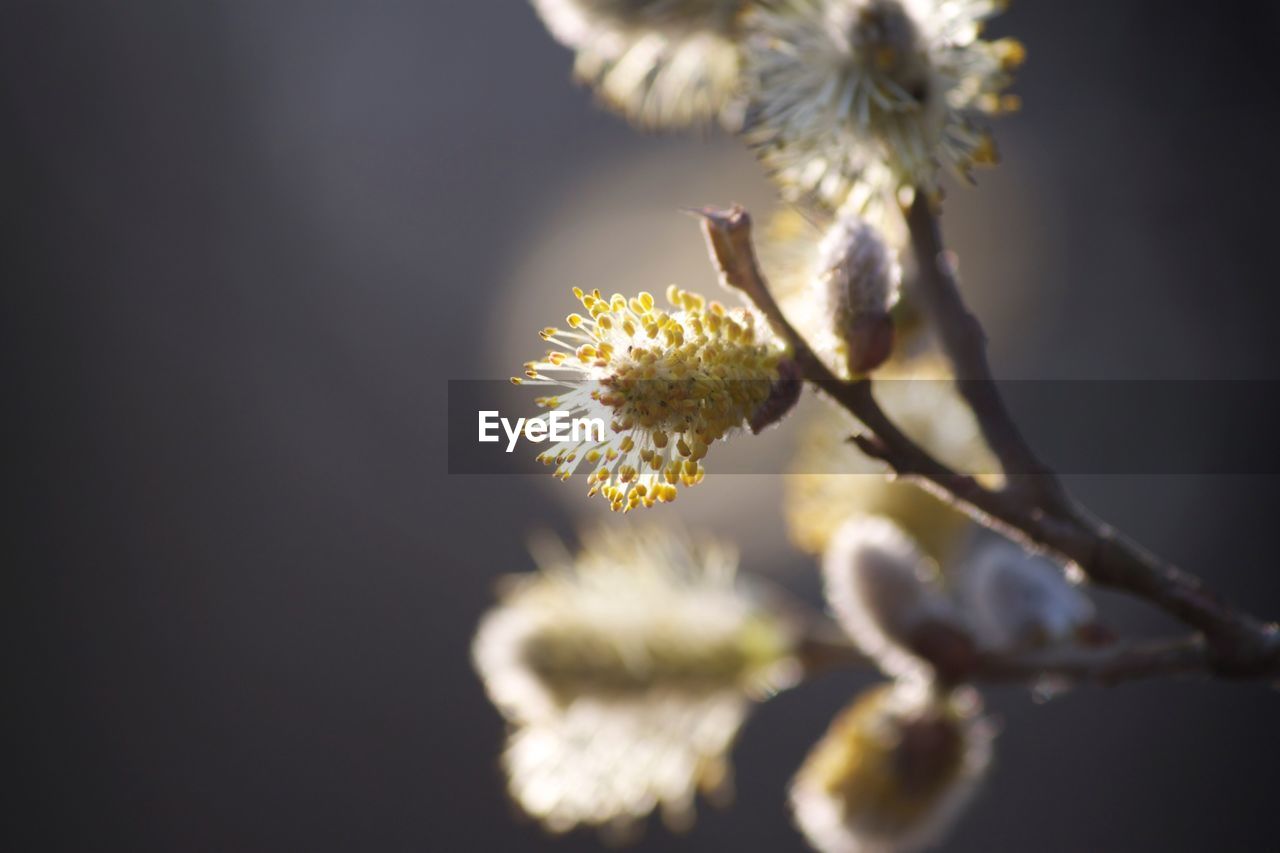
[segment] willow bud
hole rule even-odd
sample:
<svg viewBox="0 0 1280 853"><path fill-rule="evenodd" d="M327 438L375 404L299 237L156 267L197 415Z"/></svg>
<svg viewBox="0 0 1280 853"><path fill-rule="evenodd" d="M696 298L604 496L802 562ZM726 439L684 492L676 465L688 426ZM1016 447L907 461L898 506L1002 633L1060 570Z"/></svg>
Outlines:
<svg viewBox="0 0 1280 853"><path fill-rule="evenodd" d="M1066 579L1061 568L1048 559L1031 554L1011 542L998 540L984 546L957 568L956 596L980 645L986 648L1005 652L1022 651L1073 642L1092 644L1106 641L1111 634L1100 622L1094 605L1080 590Z"/></svg>
<svg viewBox="0 0 1280 853"><path fill-rule="evenodd" d="M932 563L894 523L882 517L862 517L847 522L833 538L823 559L825 593L842 626L862 651L874 659L885 673L896 676L920 675L930 668L943 682L961 682L976 665L976 647L953 603L938 589Z"/></svg>
<svg viewBox="0 0 1280 853"><path fill-rule="evenodd" d="M877 230L855 215L841 215L822 239L819 251L820 281L832 320L836 337L843 343L848 367L851 375L865 374L879 366L891 356L894 340L894 327L890 312L899 295L900 269Z"/></svg>

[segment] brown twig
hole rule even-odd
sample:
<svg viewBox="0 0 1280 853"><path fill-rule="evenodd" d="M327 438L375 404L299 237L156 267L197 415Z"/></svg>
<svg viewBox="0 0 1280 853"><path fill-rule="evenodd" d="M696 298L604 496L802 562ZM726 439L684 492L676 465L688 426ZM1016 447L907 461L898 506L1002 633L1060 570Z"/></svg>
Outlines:
<svg viewBox="0 0 1280 853"><path fill-rule="evenodd" d="M1046 678L1064 679L1073 683L1086 683L1109 686L1136 680L1177 675L1204 673L1208 670L1208 659L1205 645L1197 636L1183 640L1092 648L1072 648L1010 656L986 655L981 658L975 679L987 683L1024 683Z"/></svg>
<svg viewBox="0 0 1280 853"><path fill-rule="evenodd" d="M1060 679L1071 683L1110 686L1137 680L1178 675L1205 674L1209 668L1206 646L1199 638L1193 637L1182 640L1112 645L1101 647L1075 647L1015 654L981 653L968 681L983 684L1032 684L1043 679ZM874 664L847 640L822 637L807 640L800 646L799 655L805 671L810 676L831 670L872 668Z"/></svg>
<svg viewBox="0 0 1280 853"><path fill-rule="evenodd" d="M1030 448L1005 405L992 375L986 353L987 337L978 319L968 309L960 295L953 261L944 250L939 224L927 192L918 191L907 213L907 222L918 269L917 291L924 316L936 330L960 394L973 412L985 440L1000 462L1010 490L1026 490L1042 505L1064 510L1070 506L1070 500L1056 475Z"/></svg>
<svg viewBox="0 0 1280 853"><path fill-rule="evenodd" d="M1092 582L1127 592L1158 606L1205 636L1204 667L1220 677L1267 678L1280 674L1280 630L1221 602L1200 580L1151 555L1084 511L1069 497L1054 474L1037 460L1015 427L990 376L985 357L985 337L960 297L952 274L936 262L941 246L932 212L920 200L909 215L914 245L930 259L934 273L923 274L934 320L955 361L967 373L965 394L1000 460L1032 479L1033 488L989 488L938 461L893 424L876 402L868 379L842 380L833 374L786 318L772 296L755 259L749 215L740 208L700 212L712 259L724 284L745 294L765 317L779 338L787 343L804 377L855 416L867 430L852 439L865 453L886 463L894 473L917 483L956 505L980 523L1030 547L1043 548L1080 567Z"/></svg>

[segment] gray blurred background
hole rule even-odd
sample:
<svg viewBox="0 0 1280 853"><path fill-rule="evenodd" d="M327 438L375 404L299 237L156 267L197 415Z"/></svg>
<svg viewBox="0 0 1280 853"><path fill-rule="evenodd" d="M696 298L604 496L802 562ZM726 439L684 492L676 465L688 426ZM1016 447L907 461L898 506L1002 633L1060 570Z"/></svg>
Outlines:
<svg viewBox="0 0 1280 853"><path fill-rule="evenodd" d="M498 574L528 569L524 538L539 526L569 532L588 509L576 488L527 477L448 477L443 410L447 378L500 378L539 348L532 331L566 312L568 287L674 279L707 290L698 235L678 207L769 200L747 157L723 139L640 137L568 82L570 60L522 2L0 1L0 196L4 212L3 319L15 394L5 632L15 669L4 703L16 715L3 830L12 850L590 850L599 843L589 832L554 841L513 812L496 765L503 729L469 666L468 640ZM946 223L1003 377L1275 379L1280 299L1274 280L1280 19L1274 3L1177 3L1166 0L1021 1L992 30L1021 37L1031 54L1017 87L1026 109L997 128L1007 163L952 199ZM1276 694L1261 687L1188 682L1083 690L1039 707L1017 689L989 694L1004 727L990 784L950 841L950 851L1274 850L1280 767ZM1267 617L1280 614L1273 477L1075 477L1080 497L1106 518ZM784 786L809 746L866 675L832 675L765 705L750 721L737 752L738 802L677 838L651 827L642 850L801 850L785 809ZM725 511L711 482L665 510L746 540L744 564L813 597L813 570L783 547L772 501ZM1171 630L1158 614L1103 596L1114 619L1145 633ZM1138 425L1131 439L1180 428L1176 420Z"/></svg>

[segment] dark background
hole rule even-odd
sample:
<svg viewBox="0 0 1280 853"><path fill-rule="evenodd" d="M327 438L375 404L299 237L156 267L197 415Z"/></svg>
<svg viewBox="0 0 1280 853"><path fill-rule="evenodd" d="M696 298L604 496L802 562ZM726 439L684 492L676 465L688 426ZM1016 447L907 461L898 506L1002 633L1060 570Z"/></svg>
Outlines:
<svg viewBox="0 0 1280 853"><path fill-rule="evenodd" d="M498 574L527 568L523 537L532 526L572 529L576 502L549 499L540 478L446 476L445 379L503 376L483 354L519 280L517 245L589 162L606 183L612 157L703 145L639 137L567 82L570 61L522 2L329 2L296 0L0 2L0 205L4 211L3 324L17 406L7 418L11 456L5 634L16 672L7 681L6 846L16 850L594 850L590 833L554 842L512 814L496 765L503 727L468 665L468 639ZM1022 1L994 27L1025 40L1032 56L1017 85L1027 108L999 128L1007 165L955 199L947 225L970 271L992 269L972 295L980 314L998 318L993 353L1002 374L1024 377L1276 378L1276 134L1280 126L1280 17L1272 3L1176 3L1165 0ZM1004 725L995 773L948 850L1274 850L1280 697L1260 686L1188 682L1083 690L1040 707L1014 689L990 694ZM1273 477L1080 477L1073 485L1097 512L1265 616L1280 614ZM753 716L737 753L739 798L733 811L706 810L689 836L647 833L648 849L800 849L785 810L784 786L809 745L863 677L835 675L773 701ZM776 572L813 591L806 561L747 552L747 568ZM1170 630L1146 609L1106 598L1111 614L1143 631ZM1029 263L996 263L1032 241ZM1154 432L1179 429L1176 417L1147 425ZM547 319L516 317L531 333ZM1017 208L980 200L1019 197Z"/></svg>

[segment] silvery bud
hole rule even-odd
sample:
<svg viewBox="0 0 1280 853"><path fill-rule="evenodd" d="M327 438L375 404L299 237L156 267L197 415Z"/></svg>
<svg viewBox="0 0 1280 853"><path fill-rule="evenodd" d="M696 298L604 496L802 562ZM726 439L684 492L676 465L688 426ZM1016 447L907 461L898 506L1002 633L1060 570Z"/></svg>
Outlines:
<svg viewBox="0 0 1280 853"><path fill-rule="evenodd" d="M819 282L823 290L837 339L843 344L849 372L855 376L867 373L882 364L893 353L894 327L890 312L899 297L900 268L881 236L874 227L855 215L843 215L838 218L822 240L819 250Z"/></svg>
<svg viewBox="0 0 1280 853"><path fill-rule="evenodd" d="M995 540L983 546L957 568L955 586L956 597L980 645L985 648L1007 652L1027 650L1074 642L1090 644L1105 641L1110 634L1099 621L1094 605L1079 589L1068 581L1060 567L1046 558L1029 553L1017 545L1005 540Z"/></svg>
<svg viewBox="0 0 1280 853"><path fill-rule="evenodd" d="M917 545L891 521L880 516L851 519L836 533L824 556L823 567L825 594L840 623L861 650L874 659L885 673L896 676L927 675L930 669L944 682L963 681L976 664L975 646L957 609L938 587L932 562L922 553Z"/></svg>

